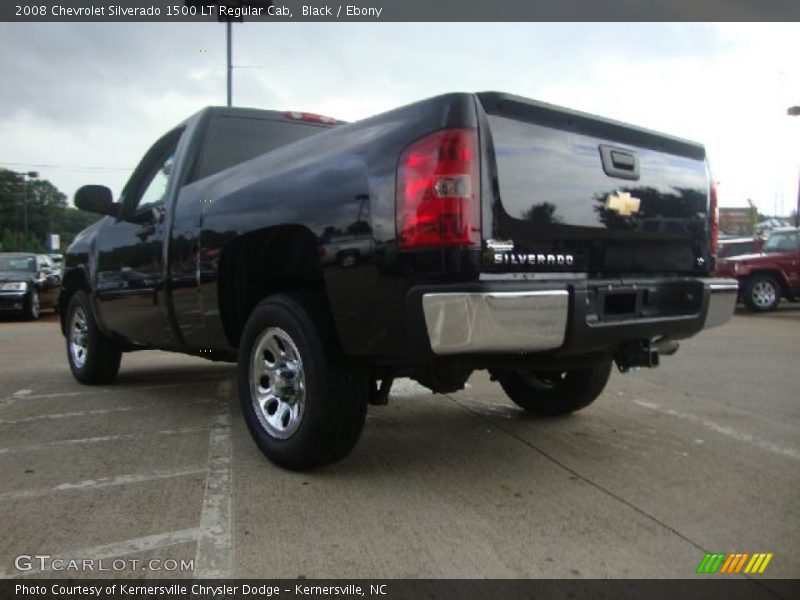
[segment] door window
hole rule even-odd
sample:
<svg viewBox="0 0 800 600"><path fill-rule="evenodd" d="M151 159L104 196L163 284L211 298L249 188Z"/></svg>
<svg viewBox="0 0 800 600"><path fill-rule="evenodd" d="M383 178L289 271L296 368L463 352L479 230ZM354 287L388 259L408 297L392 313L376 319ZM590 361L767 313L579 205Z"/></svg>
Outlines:
<svg viewBox="0 0 800 600"><path fill-rule="evenodd" d="M157 168L144 191L135 210L139 212L144 210L162 206L164 203L167 187L174 162L174 150Z"/></svg>
<svg viewBox="0 0 800 600"><path fill-rule="evenodd" d="M176 150L182 134L182 129L177 129L167 134L155 143L142 160L123 191L122 198L124 214L129 215L137 214L160 208L164 205L167 191L174 169Z"/></svg>

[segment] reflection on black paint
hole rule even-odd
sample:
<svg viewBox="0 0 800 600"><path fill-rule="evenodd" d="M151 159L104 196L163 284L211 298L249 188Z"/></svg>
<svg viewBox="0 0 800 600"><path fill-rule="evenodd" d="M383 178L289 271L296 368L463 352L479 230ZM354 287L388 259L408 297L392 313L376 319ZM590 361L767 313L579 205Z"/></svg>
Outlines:
<svg viewBox="0 0 800 600"><path fill-rule="evenodd" d="M373 229L370 223L370 215L369 196L365 194L360 194L355 197L357 204L353 203L344 206L357 207L357 212L353 221L343 226L332 224L325 227L319 237L320 259L323 266L338 265L344 268L350 268L371 260L375 253L375 243L373 235ZM342 221L346 223L346 218L343 214L338 216L344 217Z"/></svg>
<svg viewBox="0 0 800 600"><path fill-rule="evenodd" d="M681 235L698 232L698 226L701 231L705 221L705 210L706 196L704 192L693 188L678 188L667 194L652 187L622 187L595 194L593 198L595 211L599 219L608 229L619 230L633 230L654 233ZM605 207L609 196L619 192L628 193L634 198L638 198L640 202L638 211L630 215L622 215Z"/></svg>
<svg viewBox="0 0 800 600"><path fill-rule="evenodd" d="M522 218L537 224L556 224L562 222L562 218L556 214L557 207L553 204L545 201L531 206L528 210L523 213Z"/></svg>

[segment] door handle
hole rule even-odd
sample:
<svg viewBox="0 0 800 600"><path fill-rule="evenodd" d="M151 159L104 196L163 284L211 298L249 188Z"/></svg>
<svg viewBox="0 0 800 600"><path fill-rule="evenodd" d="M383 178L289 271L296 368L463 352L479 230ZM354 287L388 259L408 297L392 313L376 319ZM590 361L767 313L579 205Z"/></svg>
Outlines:
<svg viewBox="0 0 800 600"><path fill-rule="evenodd" d="M631 150L601 144L599 147L603 169L606 174L613 177L632 180L638 180L640 177L640 168L638 156Z"/></svg>

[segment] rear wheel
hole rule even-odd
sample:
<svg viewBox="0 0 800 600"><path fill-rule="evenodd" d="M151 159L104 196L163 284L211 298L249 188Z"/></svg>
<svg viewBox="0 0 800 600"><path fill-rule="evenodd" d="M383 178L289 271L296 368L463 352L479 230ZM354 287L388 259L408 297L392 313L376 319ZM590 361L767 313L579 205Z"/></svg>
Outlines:
<svg viewBox="0 0 800 600"><path fill-rule="evenodd" d="M276 295L260 302L247 321L239 349L239 395L246 422L253 438L263 453L274 463L291 470L304 470L331 463L343 458L355 446L365 423L369 385L366 370L351 363L344 357L335 338L330 317L325 305L311 295Z"/></svg>
<svg viewBox="0 0 800 600"><path fill-rule="evenodd" d="M773 276L766 274L758 274L749 278L746 282L743 299L747 307L751 310L757 312L765 312L773 310L778 306L781 294L781 289L779 284Z"/></svg>
<svg viewBox="0 0 800 600"><path fill-rule="evenodd" d="M551 416L566 414L588 406L601 394L609 379L613 362L609 361L591 367L571 370L533 371L495 370L491 374L498 381L509 398L516 404L530 413Z"/></svg>
<svg viewBox="0 0 800 600"><path fill-rule="evenodd" d="M97 327L86 293L78 290L71 298L66 313L66 343L69 366L75 379L85 384L103 384L111 382L116 376L119 370L122 353L117 343L103 334Z"/></svg>

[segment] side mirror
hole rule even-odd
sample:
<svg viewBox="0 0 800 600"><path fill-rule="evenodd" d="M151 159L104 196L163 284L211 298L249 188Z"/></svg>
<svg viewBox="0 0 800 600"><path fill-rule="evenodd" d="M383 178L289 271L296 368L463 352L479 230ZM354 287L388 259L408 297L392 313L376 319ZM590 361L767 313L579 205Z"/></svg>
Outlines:
<svg viewBox="0 0 800 600"><path fill-rule="evenodd" d="M116 217L119 211L119 204L113 202L113 198L111 190L107 187L100 185L85 185L78 189L75 195L74 201L76 207L82 210L99 214Z"/></svg>

